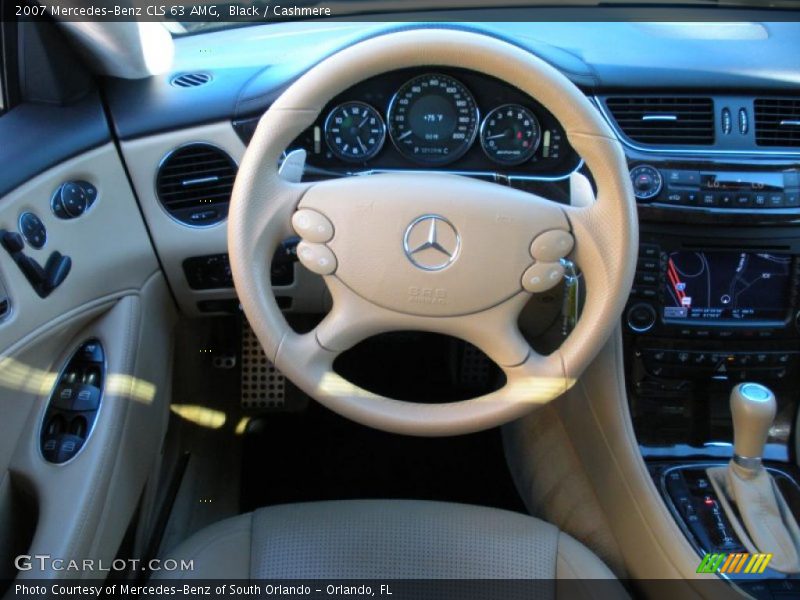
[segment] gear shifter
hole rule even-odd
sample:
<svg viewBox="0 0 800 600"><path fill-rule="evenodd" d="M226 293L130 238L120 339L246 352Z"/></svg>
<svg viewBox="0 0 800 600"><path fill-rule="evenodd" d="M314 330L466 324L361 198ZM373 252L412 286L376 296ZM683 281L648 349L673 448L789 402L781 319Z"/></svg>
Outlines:
<svg viewBox="0 0 800 600"><path fill-rule="evenodd" d="M734 387L731 393L730 404L734 433L734 456L727 467L716 467L706 470L727 515L748 551L773 554L769 567L785 573L800 573L800 528L776 483L761 463L769 430L776 415L776 399L771 390L758 383L743 383Z"/></svg>
<svg viewBox="0 0 800 600"><path fill-rule="evenodd" d="M734 435L734 454L733 461L747 474L755 475L762 467L761 462L768 434L776 414L776 400L774 394L766 387L757 383L743 383L735 386L731 392L730 401L730 407L732 415Z"/></svg>

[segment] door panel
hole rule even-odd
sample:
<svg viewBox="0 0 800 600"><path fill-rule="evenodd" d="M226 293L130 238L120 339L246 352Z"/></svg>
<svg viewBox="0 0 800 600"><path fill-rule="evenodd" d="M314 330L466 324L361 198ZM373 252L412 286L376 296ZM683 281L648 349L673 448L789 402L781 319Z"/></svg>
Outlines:
<svg viewBox="0 0 800 600"><path fill-rule="evenodd" d="M153 472L165 431L168 413L172 331L176 311L115 147L107 144L51 168L0 199L0 229L17 232L20 215L30 211L40 218L47 231L47 243L39 250L26 243L23 252L43 266L55 250L71 258L72 266L67 278L47 297L41 299L8 251L0 247L0 275L10 298L11 312L0 325L0 538L26 541L29 554L48 554L55 558L91 558L108 562L115 556L149 476ZM54 464L45 460L40 449L40 427L56 377L75 348L89 338L99 339L104 347L107 375L95 425L81 451L66 464ZM51 196L66 181L88 181L97 189L97 199L83 215L70 219L59 219L51 208ZM26 531L10 533L21 496L35 509ZM104 573L25 571L19 577L104 577ZM19 552L12 544L0 545L0 552Z"/></svg>

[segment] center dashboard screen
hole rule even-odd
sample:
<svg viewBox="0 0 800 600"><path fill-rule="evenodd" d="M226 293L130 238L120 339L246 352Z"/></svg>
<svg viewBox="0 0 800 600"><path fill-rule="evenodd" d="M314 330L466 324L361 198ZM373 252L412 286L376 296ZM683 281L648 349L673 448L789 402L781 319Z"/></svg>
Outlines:
<svg viewBox="0 0 800 600"><path fill-rule="evenodd" d="M778 321L785 318L789 303L789 294L792 269L792 256L764 253L716 251L710 252L676 251L669 254L666 271L663 316L665 320L694 320L717 321L762 320Z"/></svg>

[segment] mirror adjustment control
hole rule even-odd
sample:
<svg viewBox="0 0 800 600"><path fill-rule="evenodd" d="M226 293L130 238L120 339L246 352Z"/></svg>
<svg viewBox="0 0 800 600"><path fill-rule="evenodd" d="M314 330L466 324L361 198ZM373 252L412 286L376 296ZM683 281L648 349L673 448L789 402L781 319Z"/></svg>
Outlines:
<svg viewBox="0 0 800 600"><path fill-rule="evenodd" d="M97 189L91 183L84 181L71 181L63 184L56 190L51 200L51 207L55 215L62 219L73 219L81 216L91 207L97 197Z"/></svg>
<svg viewBox="0 0 800 600"><path fill-rule="evenodd" d="M62 370L51 395L42 425L40 437L40 444L42 455L49 463L64 463L76 456L84 446L95 424L101 404L105 377L105 354L102 344L97 339L89 339L75 350Z"/></svg>

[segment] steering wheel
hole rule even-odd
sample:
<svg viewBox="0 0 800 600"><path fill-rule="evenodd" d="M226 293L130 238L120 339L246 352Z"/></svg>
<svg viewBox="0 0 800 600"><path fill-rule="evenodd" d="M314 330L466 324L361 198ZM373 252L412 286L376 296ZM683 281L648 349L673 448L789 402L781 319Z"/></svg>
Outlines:
<svg viewBox="0 0 800 600"><path fill-rule="evenodd" d="M616 327L634 276L637 247L637 224L634 198L624 155L615 135L583 93L556 69L520 48L488 36L459 30L421 29L384 34L350 46L320 62L292 84L263 115L241 163L230 206L228 236L231 269L241 305L269 359L302 390L332 410L362 424L397 433L432 436L469 433L506 423L561 395L573 385ZM568 139L592 172L598 192L585 206L566 206L505 186L459 176L420 172L349 177L315 183L290 183L278 176L278 161L289 144L315 121L325 105L335 96L360 81L393 69L433 66L471 69L502 79L536 99L560 121ZM503 369L507 384L490 394L458 402L422 404L386 398L363 389L340 376L331 368L337 355L373 334L403 330L417 330L452 335L474 344ZM533 351L516 326L519 313L532 294L556 286L564 273L559 260L568 255L582 270L587 291L582 317L559 349L546 356ZM282 315L270 287L270 260L280 241L296 233L303 238L297 249L301 262L323 276L334 302L330 312L311 333L295 334Z"/></svg>

